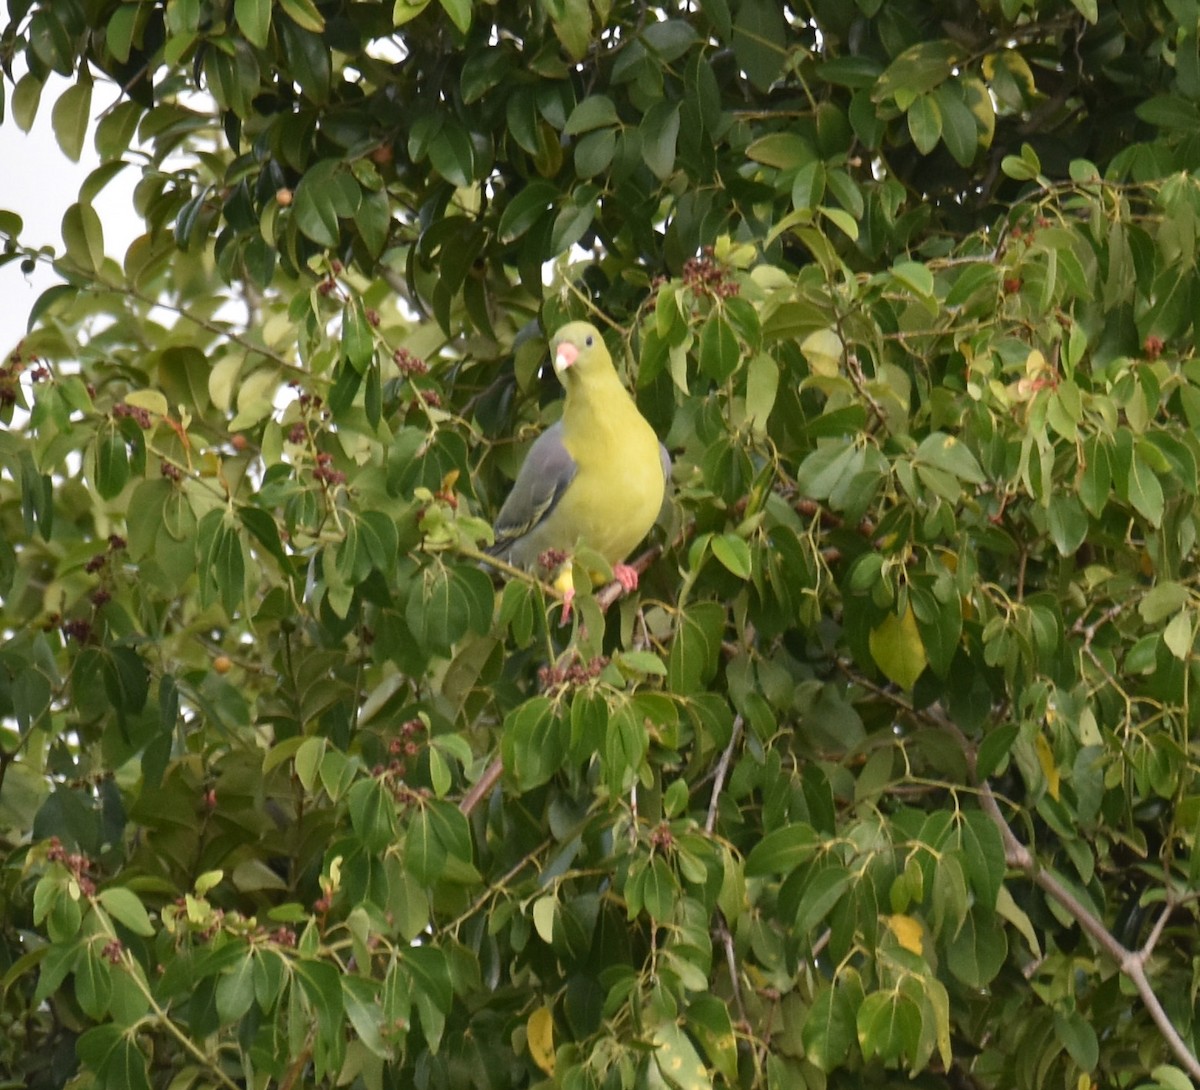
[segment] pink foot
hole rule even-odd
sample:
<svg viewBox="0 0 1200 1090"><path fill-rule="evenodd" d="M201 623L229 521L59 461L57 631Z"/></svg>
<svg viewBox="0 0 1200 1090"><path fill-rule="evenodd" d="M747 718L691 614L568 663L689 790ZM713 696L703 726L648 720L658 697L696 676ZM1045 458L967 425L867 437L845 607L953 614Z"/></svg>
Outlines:
<svg viewBox="0 0 1200 1090"><path fill-rule="evenodd" d="M631 592L637 588L639 581L639 576L637 570L631 566L621 563L613 565L613 576L621 585L625 592Z"/></svg>
<svg viewBox="0 0 1200 1090"><path fill-rule="evenodd" d="M569 587L563 592L561 619L560 624L565 625L569 623L571 615L573 600L575 595L575 591L573 587Z"/></svg>

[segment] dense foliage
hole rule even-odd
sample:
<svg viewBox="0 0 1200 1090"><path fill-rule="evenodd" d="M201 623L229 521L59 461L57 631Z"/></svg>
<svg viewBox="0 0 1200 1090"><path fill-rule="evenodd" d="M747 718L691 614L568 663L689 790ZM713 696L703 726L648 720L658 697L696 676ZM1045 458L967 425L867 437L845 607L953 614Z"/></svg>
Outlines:
<svg viewBox="0 0 1200 1090"><path fill-rule="evenodd" d="M11 0L0 46L6 123L28 128L41 108L71 158L93 137L102 162L64 216L60 251L29 250L16 214L0 213L6 261L52 262L59 275L0 369L0 1068L25 1088L456 1088L1187 1087L1198 1076L1200 777L1190 679L1197 677L1200 372L1193 345L1200 297L1200 7L1195 0L703 0L650 6L625 0L166 0ZM595 321L674 458L673 498L643 557L639 592L584 594L568 627L543 581L486 563L487 528L531 439L559 410L544 337L572 317ZM107 254L94 196L120 172L134 172L145 231L119 260ZM125 93L93 126L92 81L104 77ZM41 102L51 72L71 80L54 102Z"/></svg>

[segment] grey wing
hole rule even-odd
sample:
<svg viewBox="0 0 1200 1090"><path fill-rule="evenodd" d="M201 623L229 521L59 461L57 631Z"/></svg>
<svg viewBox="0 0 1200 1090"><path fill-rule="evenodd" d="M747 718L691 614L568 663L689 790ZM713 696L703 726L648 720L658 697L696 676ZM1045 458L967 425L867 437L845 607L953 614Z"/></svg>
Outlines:
<svg viewBox="0 0 1200 1090"><path fill-rule="evenodd" d="M659 453L664 479L664 488L663 499L658 518L661 518L671 503L671 480L672 462L670 454L664 444L660 443Z"/></svg>
<svg viewBox="0 0 1200 1090"><path fill-rule="evenodd" d="M531 531L549 515L576 474L577 465L562 443L562 427L560 421L542 433L530 448L512 488L497 517L494 528L495 543L486 550L491 555L505 557L515 543Z"/></svg>

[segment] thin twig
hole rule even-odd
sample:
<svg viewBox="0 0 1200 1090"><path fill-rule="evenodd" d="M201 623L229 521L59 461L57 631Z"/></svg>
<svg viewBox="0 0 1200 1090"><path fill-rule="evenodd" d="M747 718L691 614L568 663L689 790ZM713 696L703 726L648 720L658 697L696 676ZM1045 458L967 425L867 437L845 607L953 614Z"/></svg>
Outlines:
<svg viewBox="0 0 1200 1090"><path fill-rule="evenodd" d="M603 613L621 597L624 592L624 587L619 581L613 580L598 591L595 596L596 601ZM654 545L647 549L632 561L628 566L637 572L640 577L657 558L662 555L663 549L661 545Z"/></svg>
<svg viewBox="0 0 1200 1090"><path fill-rule="evenodd" d="M740 740L744 724L742 716L738 714L734 720L730 739L721 757L716 770L704 829L710 836L714 830L719 807L719 800L733 755L734 751Z"/></svg>
<svg viewBox="0 0 1200 1090"><path fill-rule="evenodd" d="M1144 963L1148 960L1156 946L1168 921L1174 910L1175 906L1169 899L1154 925L1145 943L1138 953L1140 960Z"/></svg>
<svg viewBox="0 0 1200 1090"><path fill-rule="evenodd" d="M503 762L502 757L496 756L481 776L462 798L459 805L460 811L464 814L469 816L482 799L488 794L499 780L503 773Z"/></svg>
<svg viewBox="0 0 1200 1090"><path fill-rule="evenodd" d="M732 937L723 914L718 910L716 914L716 930L725 954L734 1002L737 1009L739 1023L749 1024L744 1004L738 967Z"/></svg>

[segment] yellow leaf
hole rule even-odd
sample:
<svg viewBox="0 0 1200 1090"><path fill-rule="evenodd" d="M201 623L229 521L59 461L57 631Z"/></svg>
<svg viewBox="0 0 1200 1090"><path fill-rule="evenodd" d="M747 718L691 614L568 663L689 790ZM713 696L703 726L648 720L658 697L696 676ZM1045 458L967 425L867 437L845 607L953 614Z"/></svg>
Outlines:
<svg viewBox="0 0 1200 1090"><path fill-rule="evenodd" d="M822 329L809 334L801 344L801 351L814 374L827 378L836 376L840 368L843 352L843 343L833 329Z"/></svg>
<svg viewBox="0 0 1200 1090"><path fill-rule="evenodd" d="M920 922L911 915L891 915L886 918L889 927L895 936L901 947L917 955L923 955L923 932Z"/></svg>
<svg viewBox="0 0 1200 1090"><path fill-rule="evenodd" d="M1051 746L1044 735L1040 734L1035 738L1035 751L1040 765L1047 782L1048 791L1052 798L1058 800L1060 796L1060 774L1057 768Z"/></svg>
<svg viewBox="0 0 1200 1090"><path fill-rule="evenodd" d="M526 1029L528 1046L531 1057L540 1069L550 1076L554 1076L556 1056L554 1051L553 1030L553 1017L549 1007L543 1006L534 1011L529 1017Z"/></svg>
<svg viewBox="0 0 1200 1090"><path fill-rule="evenodd" d="M910 605L903 615L888 614L879 626L871 630L868 643L871 654L879 668L887 678L909 692L927 665L927 655Z"/></svg>

